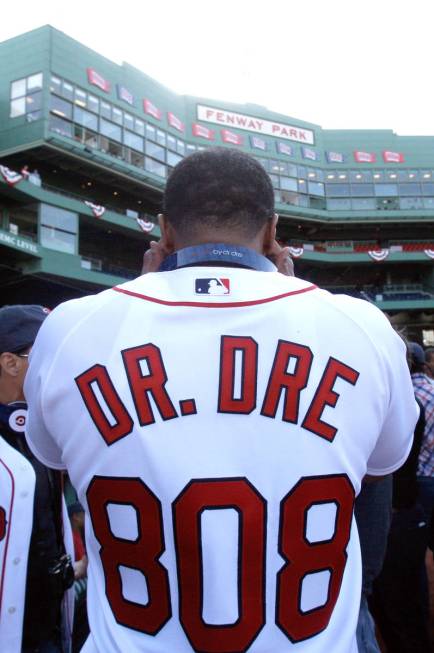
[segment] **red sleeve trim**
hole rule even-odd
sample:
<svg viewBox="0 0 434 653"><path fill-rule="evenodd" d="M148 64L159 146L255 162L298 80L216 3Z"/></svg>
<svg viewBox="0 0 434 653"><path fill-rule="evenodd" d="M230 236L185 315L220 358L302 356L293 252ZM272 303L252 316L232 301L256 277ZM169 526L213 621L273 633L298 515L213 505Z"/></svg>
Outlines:
<svg viewBox="0 0 434 653"><path fill-rule="evenodd" d="M301 289L266 298L241 302L218 302L212 303L188 301L172 301L160 299L142 294L118 287L111 288L114 291L144 300L167 306L202 307L203 308L232 308L256 305L267 303L314 290L318 287L315 285L311 285Z"/></svg>

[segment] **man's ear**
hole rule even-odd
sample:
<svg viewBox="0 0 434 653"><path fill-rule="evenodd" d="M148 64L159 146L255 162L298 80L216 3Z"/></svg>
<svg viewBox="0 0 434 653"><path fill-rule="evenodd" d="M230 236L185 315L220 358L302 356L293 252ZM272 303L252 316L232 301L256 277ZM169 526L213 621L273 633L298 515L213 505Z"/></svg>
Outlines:
<svg viewBox="0 0 434 653"><path fill-rule="evenodd" d="M272 217L268 220L265 226L263 242L263 251L264 255L270 254L274 249L275 242L276 236L276 230L279 217L275 212Z"/></svg>
<svg viewBox="0 0 434 653"><path fill-rule="evenodd" d="M2 374L8 375L14 377L18 376L22 364L21 359L17 356L9 352L4 352L0 354L0 365Z"/></svg>
<svg viewBox="0 0 434 653"><path fill-rule="evenodd" d="M173 253L175 250L174 242L175 242L173 227L168 221L164 214L158 214L158 221L161 233L161 237L160 242L161 246L166 250L168 254Z"/></svg>

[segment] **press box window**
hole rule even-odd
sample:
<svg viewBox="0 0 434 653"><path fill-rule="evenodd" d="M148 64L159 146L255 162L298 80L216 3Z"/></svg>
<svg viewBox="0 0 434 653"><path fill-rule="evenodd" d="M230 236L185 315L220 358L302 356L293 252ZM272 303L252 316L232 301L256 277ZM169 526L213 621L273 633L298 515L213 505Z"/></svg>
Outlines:
<svg viewBox="0 0 434 653"><path fill-rule="evenodd" d="M87 127L95 131L99 130L98 129L98 120L97 116L77 106L74 106L73 114L74 118L74 122L75 122L85 127Z"/></svg>
<svg viewBox="0 0 434 653"><path fill-rule="evenodd" d="M72 121L72 113L73 107L71 103L64 100L54 95L50 95L50 112L62 118L65 118Z"/></svg>
<svg viewBox="0 0 434 653"><path fill-rule="evenodd" d="M12 82L10 92L10 118L13 118L27 115L30 119L34 120L41 117L42 97L42 88L43 78L42 73L38 73Z"/></svg>
<svg viewBox="0 0 434 653"><path fill-rule="evenodd" d="M46 204L40 204L40 242L42 246L54 250L71 254L76 254L77 248L78 214Z"/></svg>
<svg viewBox="0 0 434 653"><path fill-rule="evenodd" d="M117 125L111 122L101 119L100 122L100 131L103 135L108 137L108 138L116 140L120 142L122 141L122 132L121 128Z"/></svg>

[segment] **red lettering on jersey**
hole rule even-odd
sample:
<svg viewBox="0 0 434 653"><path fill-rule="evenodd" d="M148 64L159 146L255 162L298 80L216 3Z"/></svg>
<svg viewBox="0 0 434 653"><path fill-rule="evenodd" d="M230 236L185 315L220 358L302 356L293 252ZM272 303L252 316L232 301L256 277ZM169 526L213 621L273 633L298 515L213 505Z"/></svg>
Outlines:
<svg viewBox="0 0 434 653"><path fill-rule="evenodd" d="M95 425L107 444L110 445L129 434L133 428L133 421L127 410L116 391L105 366L96 364L74 379L75 380L87 409ZM95 394L92 384L97 385L105 402L115 421L113 425L109 420L100 404L98 399Z"/></svg>
<svg viewBox="0 0 434 653"><path fill-rule="evenodd" d="M306 387L313 358L313 355L309 347L295 343L279 340L261 412L265 416L275 418L282 391L285 395L282 421L297 423L298 419L300 392ZM287 371L290 360L296 358L294 370L291 374Z"/></svg>
<svg viewBox="0 0 434 653"><path fill-rule="evenodd" d="M0 507L0 542L3 540L6 534L6 526L7 522L6 517L6 513L4 508Z"/></svg>
<svg viewBox="0 0 434 653"><path fill-rule="evenodd" d="M327 627L339 595L347 559L347 548L350 537L353 511L354 491L349 478L345 475L331 475L322 477L309 477L301 479L281 502L281 517L279 535L279 553L285 560L285 566L279 571L277 579L276 622L286 635L294 642L302 641L318 634ZM307 536L307 528L308 512L311 507L328 503L336 505L336 516L333 534L330 539L310 542ZM302 611L301 602L303 582L308 575L326 571L330 573L326 603L306 611Z"/></svg>
<svg viewBox="0 0 434 653"><path fill-rule="evenodd" d="M218 412L223 413L249 414L256 408L257 370L258 364L258 344L250 337L222 336L221 341L220 364L220 378L218 404ZM238 399L235 395L236 352L241 352L242 359L241 372L241 387Z"/></svg>
<svg viewBox="0 0 434 653"><path fill-rule="evenodd" d="M165 388L166 383L168 379L159 347L150 343L145 345L134 347L121 352L135 406L141 427L155 422L154 414L149 399L149 394L151 395L163 420L167 420L178 417L176 410ZM143 375L141 363L146 362L149 372Z"/></svg>
<svg viewBox="0 0 434 653"><path fill-rule="evenodd" d="M165 549L162 519L161 503L140 478L115 478L94 476L88 488L87 497L90 517L95 536L100 545L100 556L105 578L105 586L107 598L117 622L126 627L151 635L156 635L171 617L170 595L168 573L159 560ZM136 512L138 532L137 538L132 540L115 536L111 529L108 509L109 503L134 506ZM140 571L146 579L148 594L147 604L125 599L122 590L121 566Z"/></svg>
<svg viewBox="0 0 434 653"><path fill-rule="evenodd" d="M266 535L266 501L246 478L234 479L192 480L173 503L174 529L178 573L180 621L193 649L205 653L240 653L248 649L265 623L265 557ZM202 617L203 597L203 572L201 530L201 516L204 510L232 508L237 511L239 520L239 561L238 580L239 616L236 622L228 624L208 624Z"/></svg>
<svg viewBox="0 0 434 653"><path fill-rule="evenodd" d="M345 364L333 358L329 358L327 365L314 397L302 424L302 427L332 442L337 432L337 428L321 420L321 416L326 406L335 407L340 395L332 389L337 379L341 378L353 385L355 385L359 376L358 372Z"/></svg>

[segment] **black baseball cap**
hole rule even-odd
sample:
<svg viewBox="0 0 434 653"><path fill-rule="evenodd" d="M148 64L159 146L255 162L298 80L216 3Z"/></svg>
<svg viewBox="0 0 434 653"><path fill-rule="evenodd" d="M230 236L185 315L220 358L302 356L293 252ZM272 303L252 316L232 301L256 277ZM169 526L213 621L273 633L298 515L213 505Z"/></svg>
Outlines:
<svg viewBox="0 0 434 653"><path fill-rule="evenodd" d="M421 365L425 364L426 360L425 353L421 345L416 342L409 342L408 347L414 363Z"/></svg>
<svg viewBox="0 0 434 653"><path fill-rule="evenodd" d="M0 353L6 352L15 353L23 350L33 345L40 327L50 311L45 307L38 305L11 305L0 308Z"/></svg>

